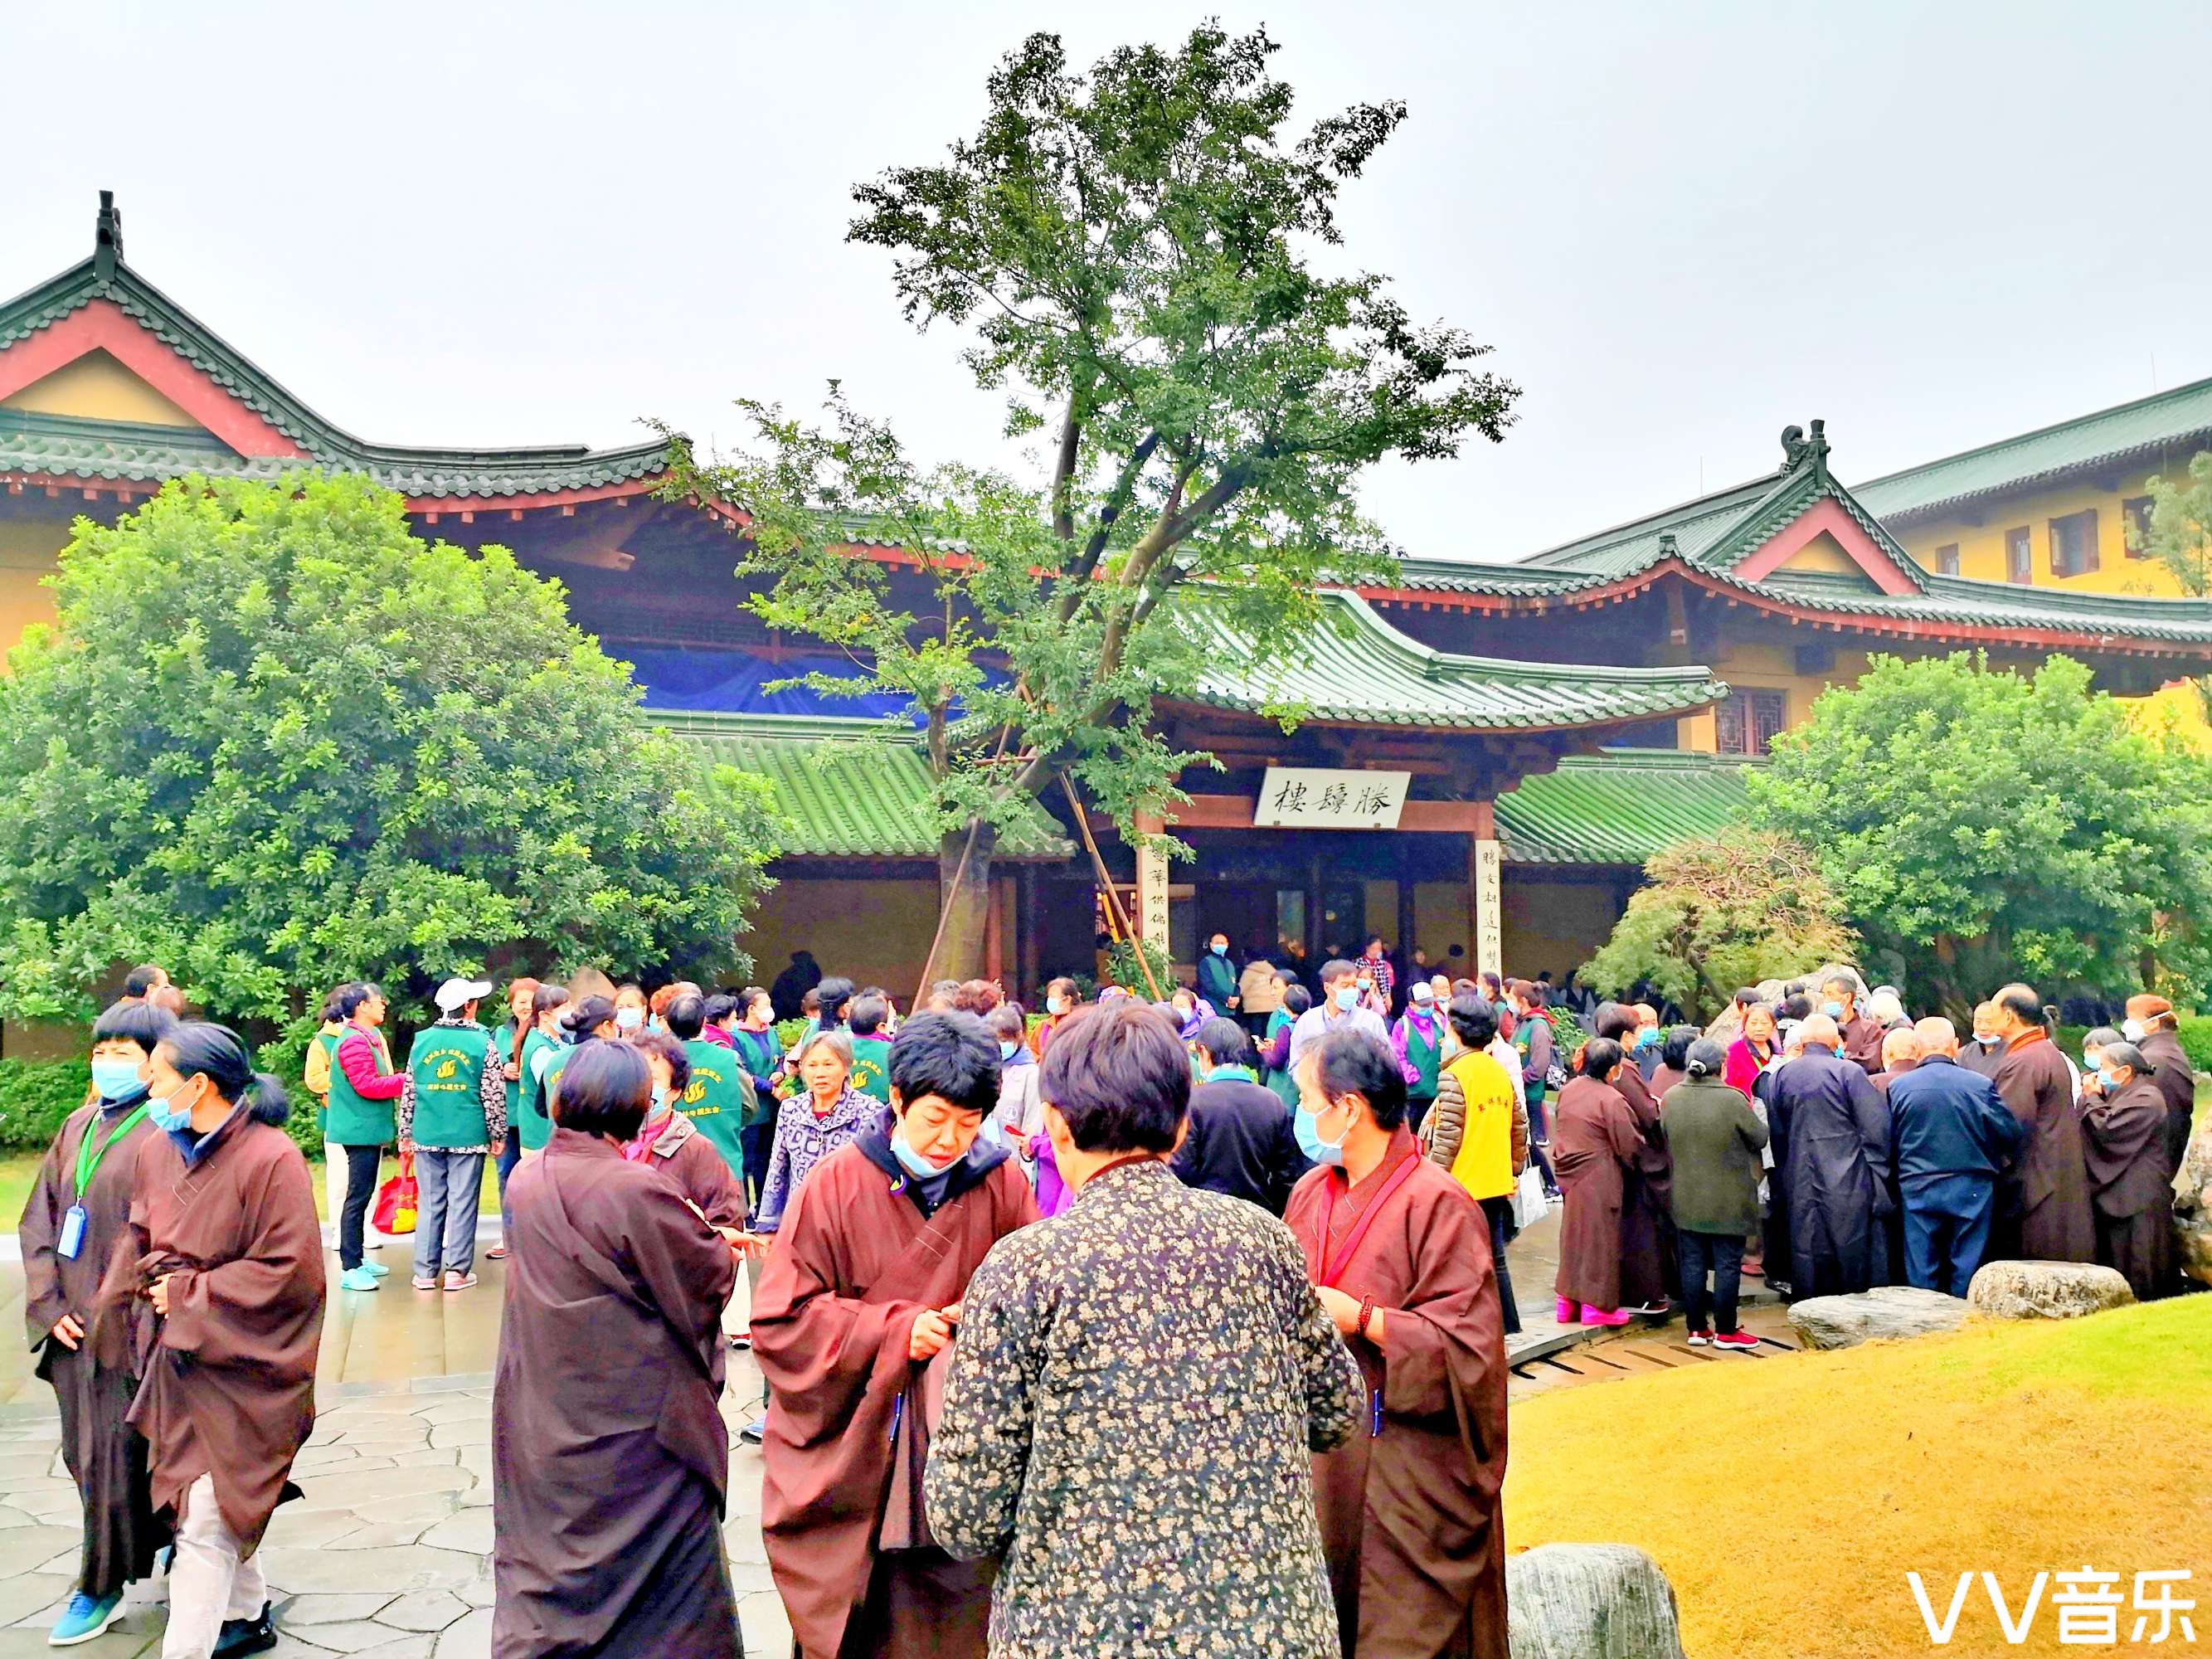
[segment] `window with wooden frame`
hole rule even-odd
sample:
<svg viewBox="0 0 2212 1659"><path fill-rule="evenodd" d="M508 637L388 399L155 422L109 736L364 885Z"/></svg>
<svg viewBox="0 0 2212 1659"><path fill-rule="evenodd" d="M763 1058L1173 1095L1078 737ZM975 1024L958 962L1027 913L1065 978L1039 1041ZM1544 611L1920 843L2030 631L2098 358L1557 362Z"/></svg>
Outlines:
<svg viewBox="0 0 2212 1659"><path fill-rule="evenodd" d="M2014 584L2026 585L2032 582L2031 531L2022 526L2007 531L2005 539L2006 564L2005 580Z"/></svg>
<svg viewBox="0 0 2212 1659"><path fill-rule="evenodd" d="M1958 544L1940 546L1936 551L1936 567L1939 574L1955 576L1960 574L1960 550Z"/></svg>
<svg viewBox="0 0 2212 1659"><path fill-rule="evenodd" d="M2154 506L2153 498L2146 495L2124 500L2121 506L2125 538L2125 556L2139 559L2148 556L2148 538L2151 532Z"/></svg>
<svg viewBox="0 0 2212 1659"><path fill-rule="evenodd" d="M2098 515L2094 508L2048 520L2051 570L2054 576L2070 577L2095 572L2099 567L2097 541Z"/></svg>
<svg viewBox="0 0 2212 1659"><path fill-rule="evenodd" d="M1753 757L1770 754L1771 740L1787 724L1787 692L1778 690L1753 689L1733 691L1716 707L1717 750L1719 754Z"/></svg>

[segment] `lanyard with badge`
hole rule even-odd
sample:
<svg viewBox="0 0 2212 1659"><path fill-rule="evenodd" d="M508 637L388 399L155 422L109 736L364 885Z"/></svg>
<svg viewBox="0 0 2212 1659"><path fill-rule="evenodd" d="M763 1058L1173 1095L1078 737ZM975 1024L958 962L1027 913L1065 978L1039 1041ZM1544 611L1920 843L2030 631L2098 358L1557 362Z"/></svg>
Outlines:
<svg viewBox="0 0 2212 1659"><path fill-rule="evenodd" d="M64 1259L74 1260L81 1254L88 1226L88 1216L82 1202L97 1168L112 1146L123 1139L147 1115L152 1102L142 1102L106 1137L95 1139L97 1122L88 1123L77 1152L74 1184L75 1201L64 1216L56 1253Z"/></svg>

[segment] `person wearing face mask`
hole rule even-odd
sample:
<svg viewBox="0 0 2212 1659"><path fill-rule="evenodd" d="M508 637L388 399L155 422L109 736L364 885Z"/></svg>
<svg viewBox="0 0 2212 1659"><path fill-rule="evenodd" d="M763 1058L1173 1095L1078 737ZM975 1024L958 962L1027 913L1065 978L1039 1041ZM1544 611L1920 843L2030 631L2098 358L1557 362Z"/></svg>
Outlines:
<svg viewBox="0 0 2212 1659"><path fill-rule="evenodd" d="M650 1012L649 1000L641 988L635 983L625 983L616 989L612 1000L615 1020L618 1034L624 1036L646 1029Z"/></svg>
<svg viewBox="0 0 2212 1659"><path fill-rule="evenodd" d="M652 1079L650 1103L637 1134L623 1149L624 1158L646 1164L666 1176L687 1201L736 1249L749 1255L762 1242L744 1232L747 1208L743 1185L724 1158L692 1121L676 1108L691 1079L691 1066L683 1044L667 1032L639 1031L627 1040L646 1059Z"/></svg>
<svg viewBox="0 0 2212 1659"><path fill-rule="evenodd" d="M1028 1042L1035 1058L1042 1061L1052 1035L1073 1014L1078 1005L1078 988L1073 979L1057 976L1046 985L1043 999L1044 1018L1029 1036Z"/></svg>
<svg viewBox="0 0 2212 1659"><path fill-rule="evenodd" d="M38 1172L19 1223L27 1324L38 1376L53 1388L60 1415L63 1457L81 1499L84 1528L76 1585L49 1638L58 1647L93 1640L121 1617L125 1584L152 1575L155 1555L170 1536L152 1510L145 1442L125 1421L141 1382L137 1355L125 1349L97 1353L87 1340L100 1279L127 1225L138 1157L144 1143L159 1133L151 1124L144 1070L154 1049L175 1021L142 997L112 1005L93 1027L91 1100L65 1120Z"/></svg>
<svg viewBox="0 0 2212 1659"><path fill-rule="evenodd" d="M2169 1114L2162 1141L2171 1176L2180 1170L2191 1136L2195 1109L2196 1075L2193 1066L2179 1039L2176 1016L2170 1000L2145 993L2127 999L2121 1034L2141 1051L2166 1102Z"/></svg>
<svg viewBox="0 0 2212 1659"><path fill-rule="evenodd" d="M504 1085L503 1109L510 1114L519 1111L521 1085L519 1054L531 1024L533 999L540 983L534 976L523 975L510 981L507 994L508 1017L491 1036L492 1063L499 1068ZM487 1260L505 1259L506 1189L522 1149L520 1133L509 1132L495 1159L502 1225L501 1241L485 1250Z"/></svg>
<svg viewBox="0 0 2212 1659"><path fill-rule="evenodd" d="M936 1541L921 1511L922 1477L969 1278L998 1241L1037 1218L1031 1190L1003 1148L980 1133L1000 1102L1000 1043L975 1016L957 1012L915 1017L892 1049L890 1121L873 1121L813 1168L766 1264L752 1316L753 1349L774 1393L764 1443L762 1526L769 1564L802 1654L983 1656L994 1572L989 1563L955 1561Z"/></svg>
<svg viewBox="0 0 2212 1659"><path fill-rule="evenodd" d="M1823 982L1820 1011L1835 1022L1840 1038L1844 1058L1861 1066L1871 1078L1883 1070L1881 1046L1885 1026L1867 1017L1858 1007L1858 986L1855 981L1841 975L1832 975Z"/></svg>
<svg viewBox="0 0 2212 1659"><path fill-rule="evenodd" d="M1299 1137L1322 1165L1298 1184L1285 1215L1322 1302L1360 1367L1366 1403L1363 1431L1316 1460L1316 1506L1330 1571L1343 1655L1504 1656L1507 1632L1501 1490L1506 1460L1506 1366L1491 1225L1469 1191L1423 1154L1407 1123L1407 1085L1396 1054L1363 1031L1329 1034L1300 1063Z"/></svg>
<svg viewBox="0 0 2212 1659"><path fill-rule="evenodd" d="M2027 1141L2018 1164L2000 1184L1990 1258L2087 1262L2095 1261L2096 1231L2083 1152L2075 1087L2068 1064L2044 1024L2042 1002L2033 987L2014 983L2001 989L1994 999L2004 1047L1991 1077L2002 1099L2027 1130Z"/></svg>
<svg viewBox="0 0 2212 1659"><path fill-rule="evenodd" d="M1499 1044L1497 1035L1499 1011L1474 991L1455 996L1447 1011L1449 1024L1436 1105L1423 1135L1430 1159L1449 1171L1482 1207L1488 1225L1505 1333L1515 1334L1522 1329L1505 1252L1515 1232L1511 1197L1531 1152L1525 1098L1516 1089L1518 1054L1510 1043Z"/></svg>
<svg viewBox="0 0 2212 1659"><path fill-rule="evenodd" d="M444 981L434 994L441 1018L414 1037L398 1109L398 1133L402 1152L413 1152L419 1188L412 1284L416 1290L465 1291L478 1282L472 1270L483 1162L500 1154L506 1138L506 1083L489 1034L477 1018L481 1000L494 989L490 983L455 978ZM340 1281L344 1289L374 1291L377 1282L348 1274Z"/></svg>
<svg viewBox="0 0 2212 1659"><path fill-rule="evenodd" d="M551 1059L566 1040L558 1021L571 1000L567 988L556 984L542 984L532 994L530 1015L517 1031L512 1060L518 1074L513 1087L510 1132L520 1140L521 1158L536 1156L550 1140L553 1124L547 1108L544 1077ZM503 1207L503 1219L511 1218L511 1207Z"/></svg>
<svg viewBox="0 0 2212 1659"><path fill-rule="evenodd" d="M2168 1107L2142 1048L2120 1037L2102 1047L2096 1067L2097 1093L2085 1101L2081 1117L2085 1165L2094 1205L2097 1261L2125 1277L2138 1300L2149 1301L2167 1292L2173 1272L2172 1193L2165 1140Z"/></svg>
<svg viewBox="0 0 2212 1659"><path fill-rule="evenodd" d="M733 1251L659 1170L627 1157L650 1112L652 1073L645 1057L627 1042L586 1041L572 1051L552 1101L556 1128L542 1153L520 1165L509 1187L515 1229L499 1340L491 1427L494 1601L490 1651L500 1655L590 1654L599 1659L742 1659L734 1597L721 1529L728 1480L729 1436L719 1407L727 1353L719 1324L736 1275Z"/></svg>
<svg viewBox="0 0 2212 1659"><path fill-rule="evenodd" d="M286 1498L294 1460L314 1426L313 1376L325 1304L325 1280L311 1178L301 1152L282 1128L290 1109L280 1084L254 1072L243 1042L226 1027L189 1022L162 1033L144 1067L149 1121L157 1131L139 1149L131 1212L99 1291L91 1338L95 1352L136 1353L145 1377L128 1418L148 1443L152 1506L175 1526L163 1659L259 1651L276 1644L258 1549L274 1509Z"/></svg>
<svg viewBox="0 0 2212 1659"><path fill-rule="evenodd" d="M1197 993L1216 1013L1234 1018L1241 1004L1240 981L1237 968L1230 955L1229 941L1226 934L1218 932L1212 934L1196 967Z"/></svg>
<svg viewBox="0 0 2212 1659"><path fill-rule="evenodd" d="M1443 1010L1436 1002L1433 988L1426 979L1412 981L1406 1010L1391 1029L1391 1042L1406 1076L1408 1092L1408 1122L1416 1135L1437 1097L1440 1062L1447 1033Z"/></svg>
<svg viewBox="0 0 2212 1659"><path fill-rule="evenodd" d="M998 1103L986 1126L986 1137L1012 1152L1026 1178L1035 1186L1037 1182L1039 1154L1048 1156L1049 1142L1044 1136L1038 1086L1039 1068L1024 1040L1026 1020L1019 1006L1007 1001L993 1010L983 1020L999 1050L1001 1067Z"/></svg>
<svg viewBox="0 0 2212 1659"><path fill-rule="evenodd" d="M1672 1210L1672 1162L1660 1127L1661 1109L1638 1057L1648 1052L1656 1068L1661 1052L1657 1024L1644 1024L1639 1009L1610 1002L1600 1005L1594 1015L1595 1035L1621 1045L1625 1061L1612 1079L1612 1086L1628 1103L1645 1143L1624 1189L1621 1214L1620 1307L1630 1313L1655 1315L1667 1313L1680 1278Z"/></svg>
<svg viewBox="0 0 2212 1659"><path fill-rule="evenodd" d="M746 987L736 999L738 1017L732 1034L732 1050L738 1057L751 1088L743 1115L739 1139L747 1195L757 1208L771 1145L777 1103L774 1091L781 1074L781 1057L773 1029L773 1006L768 992L759 987Z"/></svg>
<svg viewBox="0 0 2212 1659"><path fill-rule="evenodd" d="M1326 962L1320 970L1322 994L1307 1012L1299 1016L1291 1030L1287 1052L1287 1068L1294 1073L1305 1052L1326 1034L1345 1029L1363 1030L1389 1045L1389 1030L1382 1019L1363 995L1363 969L1352 962L1337 957ZM1371 976L1364 981L1371 987Z"/></svg>
<svg viewBox="0 0 2212 1659"><path fill-rule="evenodd" d="M715 1045L703 1037L707 1000L697 994L683 994L666 1008L667 1033L681 1045L688 1063L688 1079L678 1094L675 1109L690 1120L741 1183L750 1168L744 1139L744 1125L757 1100L754 1086L744 1059L736 1049Z"/></svg>
<svg viewBox="0 0 2212 1659"><path fill-rule="evenodd" d="M1634 1069L1618 1040L1600 1036L1587 1042L1577 1056L1578 1067L1557 1099L1552 1123L1553 1162L1564 1198L1555 1288L1559 1323L1624 1326L1631 1316L1621 1308L1626 1200L1645 1142L1642 1123L1617 1084Z"/></svg>
<svg viewBox="0 0 2212 1659"><path fill-rule="evenodd" d="M380 1030L386 1015L386 1000L377 986L359 982L339 988L330 1006L344 1024L332 1048L325 1155L343 1158L347 1170L344 1199L339 1218L338 1246L343 1282L384 1277L390 1271L380 1263L363 1264L368 1210L374 1196L383 1148L396 1139L395 1102L404 1088L404 1075L392 1070Z"/></svg>
<svg viewBox="0 0 2212 1659"><path fill-rule="evenodd" d="M880 1120L882 1107L849 1085L852 1055L850 1037L843 1030L824 1030L804 1040L794 1056L801 1090L784 1102L780 1110L754 1230L761 1233L777 1232L786 1213L815 1168L832 1153Z"/></svg>

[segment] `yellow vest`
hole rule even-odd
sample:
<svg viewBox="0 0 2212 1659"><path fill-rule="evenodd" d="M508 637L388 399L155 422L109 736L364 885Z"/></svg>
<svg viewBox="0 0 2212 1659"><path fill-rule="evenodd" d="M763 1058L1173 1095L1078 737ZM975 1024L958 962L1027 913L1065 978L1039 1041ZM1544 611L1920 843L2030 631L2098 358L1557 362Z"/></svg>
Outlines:
<svg viewBox="0 0 2212 1659"><path fill-rule="evenodd" d="M1512 1166L1513 1095L1510 1080L1501 1066L1486 1052L1467 1051L1456 1057L1444 1070L1458 1082L1465 1101L1465 1119L1461 1146L1451 1167L1451 1175L1476 1199L1499 1197L1512 1193L1516 1183Z"/></svg>

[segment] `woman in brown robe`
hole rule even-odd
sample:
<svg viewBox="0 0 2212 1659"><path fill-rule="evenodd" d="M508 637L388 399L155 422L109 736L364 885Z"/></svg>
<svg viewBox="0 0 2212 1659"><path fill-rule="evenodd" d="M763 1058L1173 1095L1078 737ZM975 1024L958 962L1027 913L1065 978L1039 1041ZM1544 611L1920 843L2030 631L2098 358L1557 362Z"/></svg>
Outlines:
<svg viewBox="0 0 2212 1659"><path fill-rule="evenodd" d="M1407 1127L1405 1075L1389 1049L1366 1033L1349 1030L1331 1034L1309 1049L1298 1070L1302 1119L1311 1137L1336 1158L1307 1176L1293 1192L1285 1218L1303 1247L1317 1294L1360 1365L1368 1403L1361 1429L1340 1448L1315 1456L1315 1499L1335 1599L1342 1653L1404 1659L1504 1659L1508 1651L1502 1487L1506 1464L1505 1354L1489 1224L1481 1207L1448 1172L1425 1159Z"/></svg>
<svg viewBox="0 0 2212 1659"><path fill-rule="evenodd" d="M727 1480L728 1431L717 1407L724 1376L720 1316L736 1278L732 1251L659 1174L623 1157L649 1106L651 1077L644 1058L627 1043L592 1038L572 1051L554 1101L554 1132L541 1155L519 1165L509 1183L510 1254L494 1397L493 1459L496 1659L590 1655L599 1659L741 1659L743 1650L720 1527Z"/></svg>
<svg viewBox="0 0 2212 1659"><path fill-rule="evenodd" d="M647 1114L636 1138L625 1148L625 1157L662 1174L732 1248L750 1248L743 1231L747 1213L743 1182L719 1148L698 1129L694 1120L675 1108L691 1079L690 1060L682 1043L665 1032L642 1031L626 1039L645 1056L651 1073L653 1091Z"/></svg>
<svg viewBox="0 0 2212 1659"><path fill-rule="evenodd" d="M103 1013L92 1031L93 1098L64 1121L40 1170L19 1223L28 1331L38 1375L54 1388L60 1413L64 1459L79 1491L83 1510L83 1540L77 1590L53 1634L58 1644L92 1639L118 1618L125 1583L148 1577L169 1532L153 1515L146 1443L125 1420L141 1380L129 1364L110 1367L87 1344L100 1279L128 1222L139 1150L156 1132L149 1121L144 1069L158 1041L176 1022L164 1011L138 999L118 1003Z"/></svg>
<svg viewBox="0 0 2212 1659"><path fill-rule="evenodd" d="M999 1100L1000 1049L972 1014L921 1014L905 1024L889 1054L893 1125L870 1127L816 1165L782 1223L750 1315L754 1352L773 1391L766 1431L763 1522L769 1562L804 1659L875 1654L982 1659L995 1564L955 1560L935 1544L921 1515L921 1475L961 1302L970 1276L998 1240L1038 1218L1030 1184L1001 1146L976 1138Z"/></svg>
<svg viewBox="0 0 2212 1659"><path fill-rule="evenodd" d="M2086 1169L2094 1207L2097 1261L2124 1274L2139 1301L2163 1294L2172 1276L2172 1199L2166 1142L2169 1104L2141 1049L2122 1041L2103 1048L2098 1073L2102 1092L2084 1103L2081 1127Z"/></svg>
<svg viewBox="0 0 2212 1659"><path fill-rule="evenodd" d="M1661 1130L1660 1094L1644 1076L1631 1051L1623 1048L1626 1062L1615 1071L1612 1085L1630 1106L1643 1144L1625 1177L1620 1214L1620 1260L1618 1303L1596 1305L1656 1313L1668 1310L1672 1290L1680 1281L1672 1211L1672 1161ZM1617 1003L1600 1006L1595 1020L1596 1036L1626 1042L1627 1031L1640 1028L1635 1011Z"/></svg>
<svg viewBox="0 0 2212 1659"><path fill-rule="evenodd" d="M164 1656L204 1656L223 1638L234 1650L272 1644L266 1587L255 1554L276 1506L298 1492L289 1481L294 1459L314 1426L313 1381L326 1290L312 1180L301 1152L282 1128L289 1107L276 1079L253 1073L243 1041L222 1026L188 1022L160 1038L147 1067L153 1135L140 1146L130 1217L100 1288L93 1342L102 1358L132 1353L143 1381L128 1418L149 1443L152 1502L176 1528Z"/></svg>
<svg viewBox="0 0 2212 1659"><path fill-rule="evenodd" d="M1560 1323L1625 1324L1621 1306L1624 1203L1628 1181L1646 1145L1637 1115L1614 1080L1633 1072L1617 1041L1601 1037L1586 1043L1578 1059L1583 1070L1564 1088L1553 1115L1553 1159L1565 1200L1555 1290Z"/></svg>

